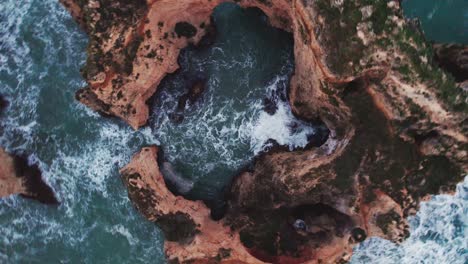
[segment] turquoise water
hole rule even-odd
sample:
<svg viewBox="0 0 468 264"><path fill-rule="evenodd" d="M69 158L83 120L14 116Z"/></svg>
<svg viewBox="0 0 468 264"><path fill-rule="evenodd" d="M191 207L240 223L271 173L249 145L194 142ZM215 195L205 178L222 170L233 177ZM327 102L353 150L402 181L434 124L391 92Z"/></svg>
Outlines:
<svg viewBox="0 0 468 264"><path fill-rule="evenodd" d="M266 17L257 9L249 9L245 10L234 4L223 4L216 8L213 17L218 32L213 44L208 48L189 48L183 51L179 60L181 67L180 71L164 80L154 101L152 112L151 125L155 134L164 147L165 155L182 176L195 182L194 189L188 196L200 199L212 199L225 186L241 167L245 166L254 156L264 149L266 141L271 138L283 145L289 145L291 150L295 147L304 147L307 143L307 136L315 133L314 128L294 118L286 100L286 91L293 68L293 40L292 35L269 26ZM179 114L184 116L183 122L173 122L170 117L176 112L178 98L187 91L186 82L194 78L206 78L206 91L196 102L188 104ZM265 112L263 102L267 97L277 106L277 111L271 115Z"/></svg>
<svg viewBox="0 0 468 264"><path fill-rule="evenodd" d="M167 116L173 111L172 99L184 92L179 86L183 73L165 81L162 91L155 99L155 107L159 104L161 111L152 114L152 126L135 132L122 122L103 118L74 101L74 92L84 84L78 72L85 59L86 37L56 0L3 0L0 4L0 92L11 102L0 123L0 144L9 150L31 154L31 161L39 163L46 181L53 187L62 205L56 207L47 206L16 196L0 200L0 263L165 263L162 250L163 238L158 228L144 219L133 209L119 175L118 171L142 145L174 143L166 147L167 157L185 177L196 182L194 195L210 195L211 188L201 188L206 185L217 188L224 185L231 172L243 164L262 148L268 138L273 137L280 143L292 146L303 144L305 134L290 132L291 123L296 122L281 99L276 100L278 110L273 116L262 112L265 97L280 95L292 69L290 43L281 31L270 35L261 16L252 11L244 12L231 6L226 6L216 14L220 34L213 47L202 51L188 50L180 61L185 65L190 65L186 75L202 71L209 75L207 93L194 105L189 104L185 110L185 119L179 124L172 123ZM431 202L423 204L420 213L411 220L412 237L400 247L378 239L373 239L359 247L352 263L402 263L444 263L464 263L468 256L466 240L468 180L459 185L457 196L436 196ZM203 164L213 163L213 169L199 166L194 157L202 154L203 147L214 155L200 156ZM238 23L227 23L227 18L237 19ZM237 35L229 41L228 31ZM185 156L177 156L182 149ZM219 129L210 130L211 125Z"/></svg>
<svg viewBox="0 0 468 264"><path fill-rule="evenodd" d="M452 42L468 44L468 0L404 0L403 3L404 12L407 17L416 18L420 19L422 27L428 39L433 41L445 43Z"/></svg>

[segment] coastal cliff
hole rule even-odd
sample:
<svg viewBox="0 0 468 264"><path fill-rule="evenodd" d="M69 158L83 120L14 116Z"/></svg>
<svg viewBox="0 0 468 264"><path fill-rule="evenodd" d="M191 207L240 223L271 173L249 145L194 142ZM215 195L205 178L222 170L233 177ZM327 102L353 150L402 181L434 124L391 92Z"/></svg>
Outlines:
<svg viewBox="0 0 468 264"><path fill-rule="evenodd" d="M368 237L377 236L396 242L402 242L409 234L406 218L415 213L420 202L432 194L453 192L455 185L467 174L468 160L467 90L456 84L456 80L437 67L433 60L432 46L426 42L416 23L404 19L398 1L370 0L347 1L309 0L296 1L286 0L268 1L241 0L235 2L244 7L258 7L268 16L272 25L292 33L294 38L295 71L289 87L289 101L294 114L305 121L323 121L331 133L322 146L293 151L281 150L262 153L254 159L252 167L236 176L227 195L227 212L223 219L217 221L210 219L209 209L201 202L187 200L168 191L159 170L157 147L143 148L121 172L134 205L145 217L159 225L166 235L165 251L168 259L176 263L329 263L349 260L352 253L352 247ZM78 91L76 98L91 108L106 115L117 116L136 129L147 123L149 110L146 102L155 92L161 80L178 68L177 58L182 47L199 42L210 27L210 16L214 8L223 1L186 0L182 1L61 0L89 35L88 59L82 73L89 86Z"/></svg>

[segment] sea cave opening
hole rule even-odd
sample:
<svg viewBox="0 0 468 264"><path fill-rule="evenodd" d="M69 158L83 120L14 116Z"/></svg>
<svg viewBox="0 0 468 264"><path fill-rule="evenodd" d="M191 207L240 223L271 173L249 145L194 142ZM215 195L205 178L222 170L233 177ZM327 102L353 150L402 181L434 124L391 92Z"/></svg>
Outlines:
<svg viewBox="0 0 468 264"><path fill-rule="evenodd" d="M255 156L261 153L275 149L293 150L321 145L328 138L328 130L322 122L312 123L303 121L295 117L291 110L288 100L289 81L294 71L294 42L292 34L271 26L266 15L259 8L250 8L244 9L234 3L223 3L216 7L212 15L212 27L207 29L207 34L197 46L190 45L181 51L178 61L180 69L176 72L167 76L160 84L157 92L149 101L151 115L149 123L152 130L160 142L164 153L159 159L159 164L168 186L173 192L184 195L187 199L204 200L213 210L222 209L224 205L223 191L229 186L233 176L249 166ZM184 34L190 31L188 27L183 27Z"/></svg>

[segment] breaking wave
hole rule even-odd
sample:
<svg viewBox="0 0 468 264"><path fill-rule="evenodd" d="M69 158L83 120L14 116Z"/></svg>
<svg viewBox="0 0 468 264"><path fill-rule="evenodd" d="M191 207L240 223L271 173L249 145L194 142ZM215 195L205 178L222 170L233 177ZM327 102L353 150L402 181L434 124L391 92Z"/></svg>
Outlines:
<svg viewBox="0 0 468 264"><path fill-rule="evenodd" d="M468 258L468 178L465 178L464 182L458 184L456 194L454 195L434 195L430 201L421 203L421 207L416 216L409 218L411 233L410 237L400 245L397 245L385 240L377 238L372 238L356 247L351 263L380 263L385 264L400 263L404 264L423 263L442 263L463 264L467 262Z"/></svg>

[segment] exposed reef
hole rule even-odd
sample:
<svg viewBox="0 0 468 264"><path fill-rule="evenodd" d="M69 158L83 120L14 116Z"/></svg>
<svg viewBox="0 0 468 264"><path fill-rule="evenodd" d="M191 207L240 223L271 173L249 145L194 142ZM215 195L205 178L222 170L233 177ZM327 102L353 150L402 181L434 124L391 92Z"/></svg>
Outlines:
<svg viewBox="0 0 468 264"><path fill-rule="evenodd" d="M368 237L377 236L396 242L402 242L409 234L406 218L416 212L420 201L440 192L452 192L455 186L468 172L468 151L467 90L459 87L452 76L446 74L434 63L432 45L426 42L418 27L404 19L398 1L374 0L340 1L317 0L235 1L243 7L258 7L268 16L272 25L294 34L295 72L289 87L289 101L295 115L307 121L323 121L330 131L325 143L316 147L293 151L281 150L264 153L255 158L252 168L234 178L227 200L227 212L222 220L211 220L209 209L201 202L187 200L170 192L167 188L157 162L157 147L143 148L121 172L134 205L145 217L159 225L166 235L165 252L169 260L176 263L331 263L349 260L352 253L352 247ZM210 0L157 1L62 0L90 36L88 60L82 72L89 85L77 93L77 99L97 111L122 118L134 128L144 125L148 118L147 100L156 90L161 79L178 68L177 59L180 50L190 43L197 43L205 33L214 7L225 1Z"/></svg>

